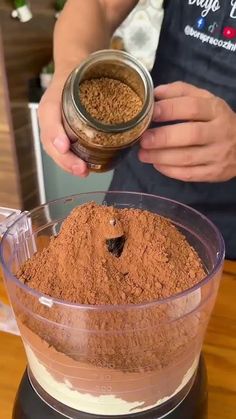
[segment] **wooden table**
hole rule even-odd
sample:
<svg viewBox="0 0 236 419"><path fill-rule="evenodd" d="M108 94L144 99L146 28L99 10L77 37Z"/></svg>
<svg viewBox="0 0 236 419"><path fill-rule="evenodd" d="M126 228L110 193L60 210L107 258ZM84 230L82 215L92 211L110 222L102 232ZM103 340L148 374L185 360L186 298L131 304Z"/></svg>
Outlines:
<svg viewBox="0 0 236 419"><path fill-rule="evenodd" d="M209 419L236 419L236 263L226 262L224 274L216 306L209 325L204 347L204 351L207 364L209 380ZM15 394L21 377L26 365L26 360L22 344L19 338L4 333L0 333L0 419L11 419L11 412ZM4 294L2 286L0 282L0 299Z"/></svg>

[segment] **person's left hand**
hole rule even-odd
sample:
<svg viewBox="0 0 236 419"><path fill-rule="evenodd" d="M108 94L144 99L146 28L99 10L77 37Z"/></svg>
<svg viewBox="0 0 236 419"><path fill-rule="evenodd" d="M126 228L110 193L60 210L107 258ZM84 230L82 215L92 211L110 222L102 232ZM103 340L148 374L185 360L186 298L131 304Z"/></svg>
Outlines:
<svg viewBox="0 0 236 419"><path fill-rule="evenodd" d="M142 162L151 164L160 172L169 177L188 182L221 182L229 180L236 176L236 115L226 102L206 91L182 82L176 82L155 88L155 94L156 100L154 110L153 120L159 122L184 121L178 123L148 130L142 137L139 158Z"/></svg>

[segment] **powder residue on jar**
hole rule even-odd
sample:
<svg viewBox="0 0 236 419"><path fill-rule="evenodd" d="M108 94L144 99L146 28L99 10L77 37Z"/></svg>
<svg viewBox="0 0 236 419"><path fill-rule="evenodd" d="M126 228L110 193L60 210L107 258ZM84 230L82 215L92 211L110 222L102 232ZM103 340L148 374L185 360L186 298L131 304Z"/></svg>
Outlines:
<svg viewBox="0 0 236 419"><path fill-rule="evenodd" d="M136 117L142 109L143 104L141 99L133 89L126 84L118 80L106 77L102 77L100 78L92 79L83 81L80 85L80 99L82 104L86 110L93 118L102 123L112 125L126 123Z"/></svg>

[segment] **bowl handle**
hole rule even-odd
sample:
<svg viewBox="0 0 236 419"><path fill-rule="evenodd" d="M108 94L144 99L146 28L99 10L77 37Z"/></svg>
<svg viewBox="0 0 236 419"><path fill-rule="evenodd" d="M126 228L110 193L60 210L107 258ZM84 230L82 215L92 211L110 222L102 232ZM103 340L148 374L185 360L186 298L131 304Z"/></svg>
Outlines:
<svg viewBox="0 0 236 419"><path fill-rule="evenodd" d="M7 332L16 335L20 335L20 334L15 318L14 313L10 305L8 305L0 301L0 331ZM16 219L21 213L21 211L13 209L0 207L0 242L3 235L9 227ZM0 269L0 281L2 280L1 273Z"/></svg>

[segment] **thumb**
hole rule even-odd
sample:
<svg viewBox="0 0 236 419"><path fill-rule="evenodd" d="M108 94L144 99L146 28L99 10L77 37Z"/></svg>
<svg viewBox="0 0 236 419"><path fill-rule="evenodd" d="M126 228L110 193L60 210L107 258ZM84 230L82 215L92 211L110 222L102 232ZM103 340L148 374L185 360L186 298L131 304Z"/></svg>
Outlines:
<svg viewBox="0 0 236 419"><path fill-rule="evenodd" d="M59 153L64 154L68 152L70 147L70 142L62 124L61 118L61 114L60 103L55 103L45 102L41 101L38 112L40 129L41 135L41 139L44 147L51 155L52 149L54 146Z"/></svg>

